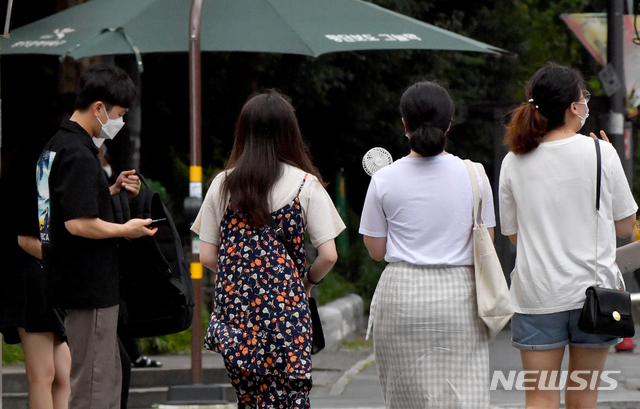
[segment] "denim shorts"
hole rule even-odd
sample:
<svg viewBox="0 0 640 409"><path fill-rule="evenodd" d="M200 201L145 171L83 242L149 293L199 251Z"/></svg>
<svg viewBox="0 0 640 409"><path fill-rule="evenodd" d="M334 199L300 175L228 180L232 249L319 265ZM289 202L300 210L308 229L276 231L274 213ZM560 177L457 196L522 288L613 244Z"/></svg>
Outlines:
<svg viewBox="0 0 640 409"><path fill-rule="evenodd" d="M604 348L618 343L623 339L586 333L578 329L578 325L581 309L566 311L547 314L523 314L515 313L511 319L512 337L512 345L516 348L522 350L548 350L560 348L568 345L590 348Z"/></svg>

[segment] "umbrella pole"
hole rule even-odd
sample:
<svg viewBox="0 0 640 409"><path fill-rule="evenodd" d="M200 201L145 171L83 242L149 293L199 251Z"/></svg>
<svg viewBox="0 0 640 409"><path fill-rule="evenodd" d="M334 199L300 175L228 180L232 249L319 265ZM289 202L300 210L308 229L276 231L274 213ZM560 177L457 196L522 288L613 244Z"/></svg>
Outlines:
<svg viewBox="0 0 640 409"><path fill-rule="evenodd" d="M201 133L201 61L200 28L201 20L202 0L192 0L190 18L189 41L190 117L190 208L199 207L202 201ZM201 321L202 313L202 278L203 268L199 258L199 241L195 233L191 232L192 244L191 267L191 274L195 295L194 299L195 305L192 329L191 352L191 380L193 384L203 384L202 354L202 346L203 334Z"/></svg>

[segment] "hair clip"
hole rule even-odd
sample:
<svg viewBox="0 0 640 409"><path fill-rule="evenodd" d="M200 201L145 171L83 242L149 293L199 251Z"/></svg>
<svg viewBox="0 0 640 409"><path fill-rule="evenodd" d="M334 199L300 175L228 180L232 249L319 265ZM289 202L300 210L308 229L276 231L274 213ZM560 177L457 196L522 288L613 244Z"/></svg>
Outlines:
<svg viewBox="0 0 640 409"><path fill-rule="evenodd" d="M537 104L536 105L534 99L529 99L528 101L529 103L533 103L535 108L537 109L539 108Z"/></svg>

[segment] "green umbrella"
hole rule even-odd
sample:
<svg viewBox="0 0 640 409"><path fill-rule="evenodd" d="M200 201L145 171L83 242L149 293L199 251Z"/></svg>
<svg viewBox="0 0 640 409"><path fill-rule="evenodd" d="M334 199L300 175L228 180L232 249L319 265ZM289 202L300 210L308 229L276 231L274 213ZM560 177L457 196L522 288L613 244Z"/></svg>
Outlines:
<svg viewBox="0 0 640 409"><path fill-rule="evenodd" d="M467 51L502 54L510 54L504 50L431 25L361 0L204 0L202 8L201 49L205 51L238 51L301 54L316 57L324 53L357 50L423 49ZM78 58L100 55L127 54L131 53L188 52L189 16L191 0L92 0L12 31L10 39L3 40L1 54L48 54Z"/></svg>

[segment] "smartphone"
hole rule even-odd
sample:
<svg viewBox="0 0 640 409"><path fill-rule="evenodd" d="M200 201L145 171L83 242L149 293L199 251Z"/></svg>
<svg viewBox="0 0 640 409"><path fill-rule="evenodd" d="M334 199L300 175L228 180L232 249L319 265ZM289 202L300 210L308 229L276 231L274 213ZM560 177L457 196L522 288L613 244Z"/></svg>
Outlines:
<svg viewBox="0 0 640 409"><path fill-rule="evenodd" d="M155 225L160 222L164 222L168 219L166 218L161 218L157 219L153 219L149 227L156 227L153 225Z"/></svg>

